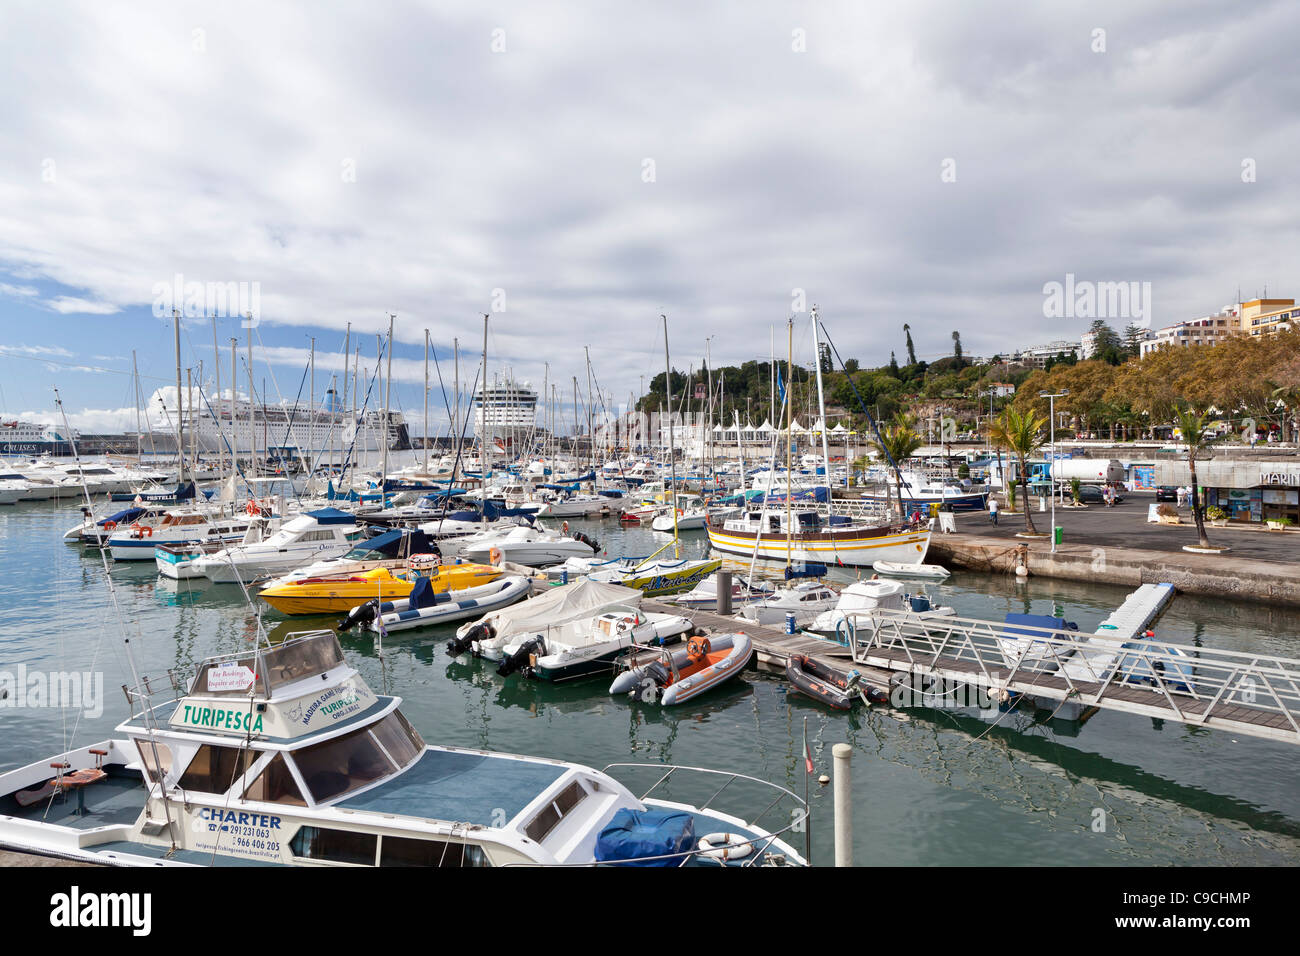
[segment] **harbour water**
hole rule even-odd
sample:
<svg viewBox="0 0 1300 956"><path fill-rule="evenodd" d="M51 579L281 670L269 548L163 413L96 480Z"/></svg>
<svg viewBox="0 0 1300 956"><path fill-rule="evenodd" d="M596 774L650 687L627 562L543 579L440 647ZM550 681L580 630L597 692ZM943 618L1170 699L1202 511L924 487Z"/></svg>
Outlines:
<svg viewBox="0 0 1300 956"><path fill-rule="evenodd" d="M818 774L830 772L830 746L844 740L852 745L856 864L949 865L1086 864L1283 865L1300 863L1300 789L1296 785L1296 747L1103 711L1084 724L1044 723L1017 711L992 718L971 710L873 708L848 715L832 713L793 693L782 677L751 671L729 686L678 710L609 697L603 679L559 687L500 677L485 662L449 659L443 648L451 627L394 634L379 654L371 635L342 637L346 656L376 690L403 696L405 712L429 742L550 756L600 767L617 762L664 762L739 771L803 792L803 718ZM247 646L258 616L237 585L160 581L153 564L111 565L111 593L97 552L63 543L62 533L78 520L76 505L30 504L0 511L0 672L102 672L103 700L79 710L32 706L32 700L0 699L0 770L11 769L68 747L107 737L128 712L119 686L130 681L122 641L124 626L142 673L162 684L166 669ZM929 593L964 616L999 620L1009 611L1059 615L1090 631L1128 594L1123 587L957 574ZM1300 612L1179 596L1156 627L1162 640L1300 657ZM608 520L570 523L598 540L609 554L649 554L668 539L660 534ZM831 794L813 776L813 862L831 862ZM335 624L335 618L284 618L262 606L264 624L272 635ZM684 534L684 553L698 556L708 547L702 532ZM846 582L853 574L837 569L832 576Z"/></svg>

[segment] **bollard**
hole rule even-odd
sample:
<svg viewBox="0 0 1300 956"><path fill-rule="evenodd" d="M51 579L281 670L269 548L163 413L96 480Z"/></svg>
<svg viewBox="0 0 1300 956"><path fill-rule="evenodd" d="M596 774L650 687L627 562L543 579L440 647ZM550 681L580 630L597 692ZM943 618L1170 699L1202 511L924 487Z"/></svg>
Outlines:
<svg viewBox="0 0 1300 956"><path fill-rule="evenodd" d="M732 574L730 570L720 569L716 574L716 588L717 592L716 611L719 615L728 616L732 615Z"/></svg>
<svg viewBox="0 0 1300 956"><path fill-rule="evenodd" d="M851 745L840 743L833 746L834 782L834 822L835 867L852 867L852 861L851 759L852 751Z"/></svg>

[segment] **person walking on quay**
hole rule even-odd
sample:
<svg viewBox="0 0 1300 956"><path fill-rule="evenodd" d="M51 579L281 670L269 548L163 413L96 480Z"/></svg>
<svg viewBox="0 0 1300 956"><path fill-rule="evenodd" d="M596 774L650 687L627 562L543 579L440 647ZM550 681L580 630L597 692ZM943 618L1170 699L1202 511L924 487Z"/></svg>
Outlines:
<svg viewBox="0 0 1300 956"><path fill-rule="evenodd" d="M995 497L990 494L988 507L989 513L989 519L992 524L996 526L998 523L998 506Z"/></svg>

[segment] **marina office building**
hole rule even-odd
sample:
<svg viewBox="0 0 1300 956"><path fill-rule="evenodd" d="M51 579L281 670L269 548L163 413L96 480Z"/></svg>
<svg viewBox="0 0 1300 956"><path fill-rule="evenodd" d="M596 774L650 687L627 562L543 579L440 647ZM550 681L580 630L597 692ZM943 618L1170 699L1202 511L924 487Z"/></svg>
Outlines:
<svg viewBox="0 0 1300 956"><path fill-rule="evenodd" d="M1300 459L1286 458L1240 460L1228 459L1209 459L1197 462L1198 483L1205 489L1205 504L1223 509L1232 521L1259 522L1271 519L1288 518L1300 526ZM1158 461L1155 466L1157 484L1181 487L1191 485L1190 471L1185 461Z"/></svg>

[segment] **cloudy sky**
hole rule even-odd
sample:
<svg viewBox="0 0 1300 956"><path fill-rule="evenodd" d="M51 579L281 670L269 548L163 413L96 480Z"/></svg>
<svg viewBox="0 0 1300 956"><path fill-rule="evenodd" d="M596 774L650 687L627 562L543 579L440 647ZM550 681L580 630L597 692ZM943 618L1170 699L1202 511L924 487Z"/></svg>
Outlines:
<svg viewBox="0 0 1300 956"><path fill-rule="evenodd" d="M424 329L447 376L453 338L476 354L489 312L489 367L540 383L586 379L582 346L589 346L598 384L621 403L664 364L659 314L667 314L674 365L699 364L709 337L715 365L767 357L770 335L802 304L816 304L842 355L884 364L910 323L920 358L941 358L959 330L967 354L986 355L1081 333L1088 319L1045 317L1043 286L1050 281L1150 282L1153 326L1214 311L1242 294L1296 295L1300 72L1295 66L1300 7L1291 2L1068 2L424 3L266 5L262 3L51 3L0 6L0 412L49 419L56 384L76 425L95 431L134 423L131 351L137 352L146 395L175 378L169 290L176 283L241 283L258 308L253 374L274 397L294 398L315 335L320 392L329 366L339 367L348 322L372 366L376 335L396 313L394 405L421 415ZM182 332L182 361L212 379L212 321L190 317ZM230 337L247 335L229 309L216 323L227 386ZM796 350L812 352L805 313L797 314Z"/></svg>

